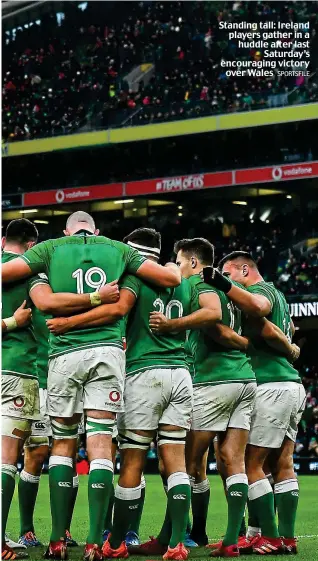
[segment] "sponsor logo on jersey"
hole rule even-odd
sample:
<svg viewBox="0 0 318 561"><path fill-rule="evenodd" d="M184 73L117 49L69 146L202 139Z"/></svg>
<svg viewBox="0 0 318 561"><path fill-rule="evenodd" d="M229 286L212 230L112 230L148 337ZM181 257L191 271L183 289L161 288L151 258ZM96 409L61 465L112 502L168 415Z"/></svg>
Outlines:
<svg viewBox="0 0 318 561"><path fill-rule="evenodd" d="M97 489L101 489L105 488L105 484L103 483L93 483L91 486L92 488Z"/></svg>
<svg viewBox="0 0 318 561"><path fill-rule="evenodd" d="M13 400L14 406L18 408L22 408L24 406L25 402L23 398L22 397L18 397Z"/></svg>
<svg viewBox="0 0 318 561"><path fill-rule="evenodd" d="M230 494L231 496L242 497L242 492L237 491L234 491L230 492Z"/></svg>
<svg viewBox="0 0 318 561"><path fill-rule="evenodd" d="M176 494L178 495L173 495L173 499L180 500L186 500L186 495L182 494Z"/></svg>
<svg viewBox="0 0 318 561"><path fill-rule="evenodd" d="M119 401L120 399L120 394L117 390L113 390L109 393L109 397L110 401L114 402L115 403Z"/></svg>
<svg viewBox="0 0 318 561"><path fill-rule="evenodd" d="M72 483L71 483L67 481L59 481L58 484L59 487L65 487L67 488L72 487Z"/></svg>

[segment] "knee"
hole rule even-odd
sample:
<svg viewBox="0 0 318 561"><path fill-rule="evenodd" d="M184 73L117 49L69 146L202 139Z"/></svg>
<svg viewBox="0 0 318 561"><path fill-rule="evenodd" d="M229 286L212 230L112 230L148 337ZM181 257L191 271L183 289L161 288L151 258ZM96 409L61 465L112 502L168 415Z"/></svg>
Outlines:
<svg viewBox="0 0 318 561"><path fill-rule="evenodd" d="M36 476L40 475L42 471L43 464L48 455L49 448L48 447L42 447L42 449L37 451L38 450L33 450L31 454L27 454L25 458L24 469L26 472Z"/></svg>

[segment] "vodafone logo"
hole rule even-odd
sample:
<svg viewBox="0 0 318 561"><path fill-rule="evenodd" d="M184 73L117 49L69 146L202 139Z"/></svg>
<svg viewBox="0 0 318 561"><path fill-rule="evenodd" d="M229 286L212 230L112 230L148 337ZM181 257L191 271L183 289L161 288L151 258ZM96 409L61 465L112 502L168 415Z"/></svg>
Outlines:
<svg viewBox="0 0 318 561"><path fill-rule="evenodd" d="M300 176L312 176L313 172L312 166L298 165L299 166L286 167L282 168L280 167L276 167L272 169L272 178L276 181L283 179L294 178Z"/></svg>
<svg viewBox="0 0 318 561"><path fill-rule="evenodd" d="M24 404L25 403L23 398L22 397L18 397L13 400L14 406L18 408L22 408Z"/></svg>
<svg viewBox="0 0 318 561"><path fill-rule="evenodd" d="M120 393L118 391L114 390L109 393L109 399L114 403L118 402L120 399Z"/></svg>
<svg viewBox="0 0 318 561"><path fill-rule="evenodd" d="M272 176L275 181L277 181L281 179L283 174L282 169L279 167L274 167L272 171Z"/></svg>
<svg viewBox="0 0 318 561"><path fill-rule="evenodd" d="M62 203L63 202L65 198L65 194L63 190L58 190L56 193L56 200L58 203Z"/></svg>

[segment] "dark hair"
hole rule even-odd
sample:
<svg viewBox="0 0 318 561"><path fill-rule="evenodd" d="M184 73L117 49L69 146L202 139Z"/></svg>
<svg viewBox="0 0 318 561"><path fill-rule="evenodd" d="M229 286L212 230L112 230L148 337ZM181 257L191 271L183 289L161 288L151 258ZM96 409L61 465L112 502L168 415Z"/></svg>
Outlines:
<svg viewBox="0 0 318 561"><path fill-rule="evenodd" d="M249 252L241 251L234 251L232 252L221 259L217 267L221 270L225 263L229 261L233 261L239 259L241 259L247 262L250 266L255 267L257 268L257 264L252 256Z"/></svg>
<svg viewBox="0 0 318 561"><path fill-rule="evenodd" d="M6 231L5 237L7 242L15 242L20 244L24 244L32 241L36 242L38 238L38 231L36 227L32 222L24 218L13 220L8 224Z"/></svg>
<svg viewBox="0 0 318 561"><path fill-rule="evenodd" d="M198 258L198 259L203 265L212 266L214 262L214 247L209 241L204 238L195 238L191 239L183 239L177 242L174 247L174 252L177 254L180 250L184 253L189 257L194 256Z"/></svg>
<svg viewBox="0 0 318 561"><path fill-rule="evenodd" d="M145 228L139 228L133 231L123 239L123 242L126 243L130 242L147 247L161 249L161 234L154 229L143 227Z"/></svg>

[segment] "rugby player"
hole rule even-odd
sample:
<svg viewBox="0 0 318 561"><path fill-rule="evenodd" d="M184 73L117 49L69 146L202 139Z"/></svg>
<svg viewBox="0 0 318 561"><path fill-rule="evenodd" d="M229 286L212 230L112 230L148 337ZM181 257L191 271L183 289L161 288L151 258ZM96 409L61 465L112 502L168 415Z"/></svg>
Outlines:
<svg viewBox="0 0 318 561"><path fill-rule="evenodd" d="M295 533L295 523L299 494L299 485L293 466L293 454L298 425L305 405L305 392L297 371L285 355L274 350L252 329L251 336L255 352L251 354L253 368L256 374L258 386L247 450L246 464L249 483L249 508L251 515L259 520L262 536L252 541L251 548L256 554L273 554L288 552L297 552ZM294 329L285 297L273 284L264 281L252 256L248 253L238 251L230 254L223 258L219 266L223 274L211 269L204 271L204 278L211 285L222 291L249 317L267 318L281 329L291 342ZM264 471L264 465L266 458L270 465L275 484L274 489L278 515L278 529L275 520L273 491ZM231 281L240 282L247 290L234 285Z"/></svg>
<svg viewBox="0 0 318 561"><path fill-rule="evenodd" d="M225 469L228 506L228 523L226 533L220 548L211 552L211 556L234 557L239 555L237 544L241 524L247 499L248 487L244 458L256 390L255 376L246 353L248 341L240 336L241 328L241 313L220 290L213 289L201 280L200 274L205 266L211 266L214 261L214 247L204 238L183 239L174 246L182 276L189 279L190 283L197 290L199 297L195 307L217 310L223 325L232 328L232 338L236 343L235 348L227 348L214 341L203 324L193 321L196 312L185 318L177 319L170 319L161 314L153 314L150 323L153 331L163 333L186 328L191 329L189 339L194 360L194 403L192 425L187 445L187 461L188 473L193 479L194 486L193 490L208 496L208 482L197 479L202 471L203 459L214 437L218 435L219 450ZM207 536L191 536L201 540Z"/></svg>
<svg viewBox="0 0 318 561"><path fill-rule="evenodd" d="M185 335L176 334L158 338L149 329L149 316L155 308L166 312L168 317L175 316L179 317L190 312L192 299L197 295L185 278L178 288L157 290L131 275L121 280L120 299L118 304L102 307L92 313L82 314L66 319L66 325L71 329L92 325L101 325L129 313L126 332L127 346L126 357L125 412L118 415L118 428L121 453L121 468L119 482L115 490L115 504L113 533L103 546L104 557L128 557L128 552L124 540L127 530L134 525L141 496L141 478L148 448L156 433L167 482L168 512L171 523L169 534L161 537L158 553L164 553L163 559L186 559L189 553L183 546L190 502L190 486L185 464L185 443L186 431L190 426L192 407L192 385L184 351ZM160 234L148 228L141 228L131 233L124 241L155 262L160 258ZM208 325L216 322L219 318L215 310L199 311ZM59 319L48 321L49 329L58 325Z"/></svg>
<svg viewBox="0 0 318 561"><path fill-rule="evenodd" d="M73 475L72 458L76 447L77 429L83 407L86 414L87 447L90 464L88 488L89 516L89 530L84 556L91 561L103 558L101 550L103 527L112 486L113 466L111 459L111 439L115 415L122 410L122 397L124 381L124 356L119 321L102 328L91 328L68 334L64 338L51 336L48 384L48 412L52 420L53 443L49 474L52 528L47 557L57 559L67 557L67 551L64 539L67 519L68 506L71 500ZM100 291L107 281L116 281L124 272L135 274L141 278L158 286L171 287L180 285L181 276L176 266L164 267L140 255L132 247L99 235L92 217L86 213L78 211L68 218L63 238L45 241L30 249L24 255L2 266L3 282L13 281L42 272L47 274L53 291L59 293L67 291L88 298L92 304L101 304Z"/></svg>
<svg viewBox="0 0 318 561"><path fill-rule="evenodd" d="M32 421L39 421L39 387L36 375L36 366L37 346L32 323L28 325L22 321L26 311L29 318L31 317L31 308L24 309L25 302L32 306L31 298L36 306L46 312L66 313L86 309L92 306L90 295L58 294L53 294L46 278L42 276L34 276L29 280L3 285L3 311L2 330L3 334L2 351L2 484L3 491L2 506L2 526L3 532L2 547L3 555L7 560L15 554L5 546L5 529L13 493L17 459L21 450L21 445L30 434ZM2 256L3 270L12 263L27 250L34 246L37 240L38 234L36 226L26 219L14 220L8 225L5 236L2 240L3 252ZM104 287L100 293L101 300L109 302L116 301L118 297L118 287L108 286ZM16 311L16 306L22 302L24 303Z"/></svg>

